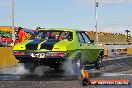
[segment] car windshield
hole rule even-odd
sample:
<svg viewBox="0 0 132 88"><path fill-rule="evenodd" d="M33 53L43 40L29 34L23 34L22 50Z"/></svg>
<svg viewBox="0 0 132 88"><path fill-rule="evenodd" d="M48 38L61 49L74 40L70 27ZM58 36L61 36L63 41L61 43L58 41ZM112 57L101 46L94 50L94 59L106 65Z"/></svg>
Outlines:
<svg viewBox="0 0 132 88"><path fill-rule="evenodd" d="M52 31L54 30L50 31L52 30L46 31L41 30L36 32L35 31L34 35L29 38L29 40L35 40L33 39L37 40L35 39L39 40L43 39L41 40L50 39L54 39L63 40L67 39L68 40L72 40L73 37L72 32L66 31Z"/></svg>

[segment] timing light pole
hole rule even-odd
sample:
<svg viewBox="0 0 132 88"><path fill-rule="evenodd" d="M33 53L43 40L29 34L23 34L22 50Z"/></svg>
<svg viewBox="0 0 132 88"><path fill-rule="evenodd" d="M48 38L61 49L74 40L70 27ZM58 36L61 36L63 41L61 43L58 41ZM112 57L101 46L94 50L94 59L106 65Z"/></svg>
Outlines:
<svg viewBox="0 0 132 88"><path fill-rule="evenodd" d="M13 45L15 41L15 33L14 20L14 0L12 0L12 35Z"/></svg>
<svg viewBox="0 0 132 88"><path fill-rule="evenodd" d="M99 4L100 3L95 0L95 14L96 26L95 25L96 29L96 42L98 45L98 19L97 8Z"/></svg>

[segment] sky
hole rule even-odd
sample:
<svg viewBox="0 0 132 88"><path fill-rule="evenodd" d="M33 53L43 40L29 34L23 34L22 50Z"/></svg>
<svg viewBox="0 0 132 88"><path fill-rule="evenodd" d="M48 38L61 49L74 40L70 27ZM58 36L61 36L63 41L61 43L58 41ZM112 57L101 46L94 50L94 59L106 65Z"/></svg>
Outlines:
<svg viewBox="0 0 132 88"><path fill-rule="evenodd" d="M71 28L90 31L95 31L95 11L94 0L14 0L15 2L15 26L19 26L21 27L34 29L39 26L45 28ZM132 31L132 0L97 0L99 3L99 5L97 9L98 15L98 31L111 32L125 33L125 29L126 31L127 29ZM0 26L10 26L11 24L11 13L12 9L11 8L11 4L12 0L0 0Z"/></svg>

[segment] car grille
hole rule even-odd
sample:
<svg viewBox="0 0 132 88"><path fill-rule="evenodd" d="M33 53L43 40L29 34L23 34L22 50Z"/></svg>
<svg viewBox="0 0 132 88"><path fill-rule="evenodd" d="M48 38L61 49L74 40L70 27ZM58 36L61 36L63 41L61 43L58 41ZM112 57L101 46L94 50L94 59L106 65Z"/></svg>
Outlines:
<svg viewBox="0 0 132 88"><path fill-rule="evenodd" d="M26 47L27 50L37 50L38 44L27 44Z"/></svg>
<svg viewBox="0 0 132 88"><path fill-rule="evenodd" d="M53 45L42 44L41 47L41 49L52 50L53 49Z"/></svg>

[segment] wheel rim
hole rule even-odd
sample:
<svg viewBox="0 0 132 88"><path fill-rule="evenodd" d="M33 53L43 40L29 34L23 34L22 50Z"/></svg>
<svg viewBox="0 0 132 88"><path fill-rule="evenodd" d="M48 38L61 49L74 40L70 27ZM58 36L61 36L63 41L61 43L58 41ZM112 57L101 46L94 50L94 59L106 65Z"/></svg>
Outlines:
<svg viewBox="0 0 132 88"><path fill-rule="evenodd" d="M80 58L78 61L77 59L76 65L77 69L80 69L80 64L81 66L80 61L81 63Z"/></svg>

